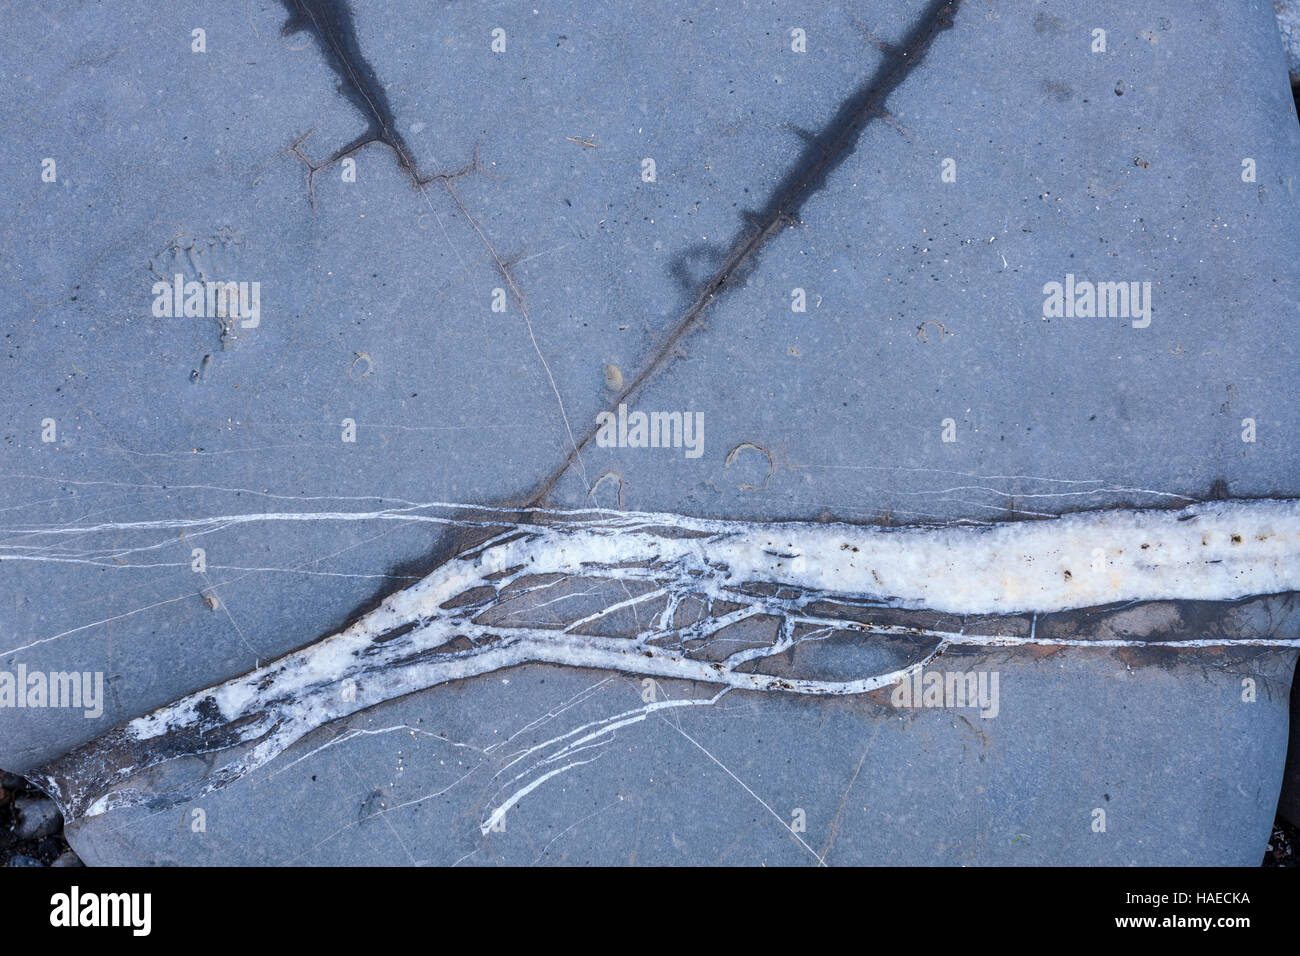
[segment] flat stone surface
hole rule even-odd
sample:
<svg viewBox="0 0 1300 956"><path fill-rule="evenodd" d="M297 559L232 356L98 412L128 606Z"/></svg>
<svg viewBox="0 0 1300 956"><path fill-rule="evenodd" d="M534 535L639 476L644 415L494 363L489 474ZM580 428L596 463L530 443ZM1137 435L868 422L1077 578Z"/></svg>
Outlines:
<svg viewBox="0 0 1300 956"><path fill-rule="evenodd" d="M110 11L61 3L11 10L0 58L15 94L4 100L2 256L7 264L0 396L0 588L12 597L0 622L0 669L102 673L103 708L0 709L0 767L30 771L121 722L328 635L471 540L471 531L431 520L430 502L656 510L725 518L884 522L1021 520L1098 507L1168 507L1222 495L1295 497L1297 177L1300 137L1273 14L1259 3L1157 0L1130 12L1087 1L1063 9L967 0L861 130L841 131L844 105L891 74L889 44L904 43L934 5L869 0L850 12L763 4L703 12L692 6L393 5L354 12L355 40L393 114L385 139L355 151L356 182L330 156L374 127L322 52L330 30L281 33L286 8L267 0L233 12L193 2ZM1135 663L1117 651L1019 651L971 660L1002 675L999 716L744 692L623 727L515 804L502 832L479 832L488 811L552 766L509 765L519 751L643 704L641 684L624 676L536 665L414 694L321 728L266 767L163 818L125 809L69 826L70 842L86 862L649 862L1258 863L1281 785L1294 650L1195 652ZM261 283L258 325L152 316L153 284L176 275ZM623 400L633 410L703 412L703 453L586 443L599 413ZM1151 282L1152 319L1043 317L1045 283ZM813 170L822 178L697 316L692 305L794 176ZM668 699L708 696L706 689L668 684ZM206 53L191 53L192 29L206 30ZM200 775L197 758L165 772ZM631 394L608 387L612 364ZM431 180L415 186L402 157Z"/></svg>
<svg viewBox="0 0 1300 956"><path fill-rule="evenodd" d="M1239 670L1281 685L1290 679L1290 657L1229 658L1221 667L1165 664L1133 668L1108 654L1089 651L1029 659L1021 653L966 657L948 666L999 671L1002 711L987 720L975 709L897 709L868 698L818 702L788 696L728 697L714 707L664 712L603 742L595 763L562 773L509 810L502 832L480 833L489 811L523 781L564 765L543 763L554 747L518 756L575 726L642 707L640 684L544 667L523 667L447 694L429 693L386 704L311 735L279 761L189 805L112 812L69 831L70 840L87 863L428 864L866 864L1187 865L1205 862L1258 866L1277 800L1276 773L1285 755L1286 706L1274 695L1252 708L1239 706ZM1169 727L1199 727L1214 713L1223 744L1170 732ZM666 682L661 689L671 700L700 695L699 690ZM1089 828L1098 807L1107 813L1106 834ZM801 809L807 830L790 832ZM1078 719L1052 717L1069 705ZM524 697L538 704L533 711L520 710Z"/></svg>

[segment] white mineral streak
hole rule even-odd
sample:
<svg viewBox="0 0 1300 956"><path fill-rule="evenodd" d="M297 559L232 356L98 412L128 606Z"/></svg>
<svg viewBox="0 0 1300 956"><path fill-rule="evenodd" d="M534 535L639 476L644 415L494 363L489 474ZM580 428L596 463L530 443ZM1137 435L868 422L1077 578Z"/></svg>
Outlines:
<svg viewBox="0 0 1300 956"><path fill-rule="evenodd" d="M670 562L693 570L722 564L727 582L770 581L832 593L885 599L895 606L961 614L1040 613L1133 600L1191 599L1220 600L1294 590L1300 575L1300 502L1237 501L1198 505L1178 511L1120 511L1080 513L1051 520L985 526L886 530L839 524L780 523L755 525L658 515L635 516L648 525L706 532L704 538L671 538L643 532L560 534L545 540L516 542L485 555L484 566L496 570L531 561L529 570L580 573L591 567L643 561ZM418 603L420 584L401 595Z"/></svg>
<svg viewBox="0 0 1300 956"><path fill-rule="evenodd" d="M976 616L1050 612L1127 602L1181 599L1228 600L1300 590L1300 501L1255 500L1202 503L1176 511L1101 511L1002 525L888 529L839 524L734 522L660 514L550 513L553 524L516 526L476 549L453 558L344 630L254 671L191 695L125 725L126 735L147 753L154 738L217 729L234 735L230 759L215 770L209 790L264 764L317 726L385 701L444 683L534 662L702 682L725 690L776 691L800 694L859 694L895 683L955 645L1020 645L1133 646L1145 641L1056 640L856 625L815 613L817 602L835 601ZM935 643L904 668L838 682L753 673L747 664L788 651L797 643L853 629L924 636ZM565 625L539 626L481 623L486 610L574 578L620 582L646 591ZM762 614L780 621L776 639L766 646L744 648L719 661L698 659L686 642L709 638L736 621ZM583 631L619 608L654 599L664 605L632 640ZM139 801L139 795L121 789L97 796L88 815ZM675 628L674 612L689 597L709 607L703 620ZM739 588L754 583L786 585L778 596L761 596ZM1238 640L1242 644L1300 647L1300 638ZM1225 641L1193 638L1161 642L1166 647L1210 646ZM168 759L159 755L127 770L138 772ZM714 615L714 600L741 606ZM447 648L457 638L469 639L469 649Z"/></svg>

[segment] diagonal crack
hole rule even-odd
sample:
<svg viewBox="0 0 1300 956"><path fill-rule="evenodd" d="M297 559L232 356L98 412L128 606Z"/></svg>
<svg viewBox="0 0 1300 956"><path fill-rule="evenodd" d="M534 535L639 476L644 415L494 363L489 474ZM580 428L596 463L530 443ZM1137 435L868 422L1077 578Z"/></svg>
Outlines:
<svg viewBox="0 0 1300 956"><path fill-rule="evenodd" d="M851 564L860 547L819 542L799 553L772 551L768 526L628 514L604 527L588 524L590 513L576 513L576 526L534 524L535 513L527 507L501 525L531 525L465 550L345 629L224 683L179 699L153 713L117 727L33 776L74 816L127 805L150 795L113 789L130 778L185 755L203 754L213 762L198 788L204 793L223 786L281 753L315 727L406 693L532 662L686 679L721 687L820 695L861 694L887 685L957 646L1035 643L1035 638L967 634L818 617L817 599L835 595L817 582L748 595L739 585L804 573L801 552L830 553ZM807 142L789 170L729 247L723 266L699 290L691 307L675 323L650 362L618 396L619 402L637 393L671 358L675 345L854 151L865 127L881 116L888 97L922 61L936 35L951 26L960 0L934 0L886 62L839 106L831 121ZM290 14L284 31L311 30L341 82L341 91L367 118L363 136L332 154L327 165L375 141L386 145L427 202L426 187L436 182L447 190L507 280L533 335L524 300L504 261L471 216L451 183L456 174L421 176L372 66L362 57L347 0L281 0ZM936 643L884 673L857 674L847 681L772 674L753 669L755 663L832 632L935 638ZM623 584L628 600L584 614L560 628L511 620L508 613L495 623L485 614L513 598L507 588L530 576L595 576ZM760 614L782 619L771 644L741 648L717 661L695 656L708 640L726 627ZM609 637L597 627L612 612L654 598L668 601L655 623L631 636ZM696 624L674 627L682 597L702 592L709 610ZM596 433L593 427L532 499L542 499ZM1261 638L1236 643L1293 647L1291 638ZM340 681L351 680L358 694L340 699ZM635 597L625 581L651 588ZM714 609L719 601L741 608L731 613ZM856 576L846 590L851 599L861 586ZM633 555L630 544L640 541L645 553Z"/></svg>
<svg viewBox="0 0 1300 956"><path fill-rule="evenodd" d="M611 402L612 409L629 400L676 357L678 342L695 328L704 311L753 266L761 248L781 229L796 222L805 202L824 187L830 175L854 152L864 129L877 118L887 117L885 101L923 61L936 35L950 28L962 0L932 0L900 44L885 48L885 59L878 69L842 102L835 115L819 133L802 133L807 143L785 176L777 183L761 210L746 217L750 222L732 242L721 267L700 288L691 306L673 325L649 362ZM593 423L562 464L542 484L526 503L531 506L539 504L576 460L580 462L580 451L594 438L598 427ZM680 258L674 271L681 272L684 264Z"/></svg>
<svg viewBox="0 0 1300 956"><path fill-rule="evenodd" d="M793 225L809 197L824 188L831 174L855 151L864 129L876 119L890 120L885 101L924 59L936 35L952 26L962 0L931 0L899 45L874 44L885 54L881 64L842 103L820 132L799 131L806 144L759 211L746 213L744 226L728 247L722 265L697 292L692 304L669 330L649 361L613 401L613 407L628 401L676 357L678 342L695 328L705 310L730 287L746 268L753 267L765 242L788 224ZM414 157L398 131L395 116L376 72L362 54L348 0L280 0L290 15L283 32L309 31L317 37L327 60L340 81L340 90L366 118L367 131L317 166L300 151L301 139L290 148L310 167L309 184L317 169L333 163L373 142L391 148L400 166L428 204L427 185L435 183L443 187L478 236L518 305L531 341L558 404L571 449L561 463L517 507L512 520L532 524L536 506L545 499L562 476L576 464L589 491L592 487L580 454L597 432L593 424L578 441L570 424L558 386L535 335L525 298L505 261L469 211L455 187L454 179L478 169L478 156L467 168L447 174L421 175ZM680 270L686 254L680 257L674 271Z"/></svg>
<svg viewBox="0 0 1300 956"><path fill-rule="evenodd" d="M806 201L825 186L830 175L855 151L863 130L878 118L890 119L884 103L924 59L936 35L950 28L962 0L932 0L899 45L875 44L886 56L880 66L841 103L833 118L817 133L799 131L806 144L784 177L775 185L761 210L746 214L746 224L727 248L721 267L699 288L688 310L675 321L649 361L610 404L613 408L630 400L677 356L677 344L698 325L702 313L755 264L761 248L786 225L794 226ZM598 431L594 423L576 440L555 381L536 339L523 295L503 258L471 215L450 180L457 174L422 176L404 140L396 130L391 107L374 70L361 53L347 0L281 0L289 13L285 34L308 29L319 38L332 68L340 78L342 91L367 118L368 131L334 153L324 166L376 141L392 149L400 166L418 189L436 181L442 185L477 233L516 300L560 408L571 449L563 461L525 501L524 508L541 503L563 475L576 463L589 490L591 486L580 455ZM673 273L684 274L688 253L678 257Z"/></svg>

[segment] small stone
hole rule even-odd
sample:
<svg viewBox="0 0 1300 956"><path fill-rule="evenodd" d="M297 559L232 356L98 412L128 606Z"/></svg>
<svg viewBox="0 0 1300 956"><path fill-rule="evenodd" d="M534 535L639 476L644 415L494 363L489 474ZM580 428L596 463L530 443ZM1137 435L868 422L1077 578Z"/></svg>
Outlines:
<svg viewBox="0 0 1300 956"><path fill-rule="evenodd" d="M84 863L80 859L72 850L67 850L58 856L50 865L52 867L64 868L69 867L83 867Z"/></svg>
<svg viewBox="0 0 1300 956"><path fill-rule="evenodd" d="M604 366L604 378L606 387L613 391L617 391L621 389L623 385L623 376L621 370L615 365L606 363Z"/></svg>
<svg viewBox="0 0 1300 956"><path fill-rule="evenodd" d="M8 867L32 867L43 868L43 864L34 858L21 854L16 854L10 858L7 864Z"/></svg>
<svg viewBox="0 0 1300 956"><path fill-rule="evenodd" d="M61 828L62 820L55 803L46 797L38 795L26 795L17 798L14 802L15 819L14 836L18 841L39 839L56 833Z"/></svg>
<svg viewBox="0 0 1300 956"><path fill-rule="evenodd" d="M23 784L25 779L20 776L6 771L0 774L0 786L7 790L18 790Z"/></svg>

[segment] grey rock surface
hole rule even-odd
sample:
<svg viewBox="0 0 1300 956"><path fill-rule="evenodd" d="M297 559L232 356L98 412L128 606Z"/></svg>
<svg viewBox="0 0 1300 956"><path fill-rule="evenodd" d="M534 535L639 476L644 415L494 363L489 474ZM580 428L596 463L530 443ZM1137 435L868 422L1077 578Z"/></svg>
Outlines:
<svg viewBox="0 0 1300 956"><path fill-rule="evenodd" d="M1222 495L1300 497L1295 445L1299 134L1272 12L1247 0L1158 0L1127 10L1100 3L962 3L916 65L896 75L895 53L936 5L866 0L841 8L484 4L437 7L405 1L354 10L355 46L392 119L345 163L330 158L376 126L332 64L330 23L282 35L286 8L270 1L230 11L192 2L111 10L65 2L10 10L0 60L16 93L4 100L3 282L0 490L1 671L88 674L80 707L0 708L0 767L29 772L126 720L318 640L475 539L431 503L648 510L763 521L781 518L889 523L1031 520L1081 509L1172 506ZM536 664L396 699L314 732L268 766L189 805L118 811L69 823L68 838L87 863L525 863L1259 863L1282 782L1293 649L1140 654L1095 650L988 652L961 665L1002 675L1000 716L743 693L654 715L601 736L556 777L518 755L645 703L638 680ZM703 413L704 450L605 448L583 438L619 400L636 409ZM1152 320L1044 318L1044 285L1067 277L1153 283ZM154 285L175 276L261 283L259 322L153 316ZM770 235L696 308L758 222ZM480 832L488 807L534 783L497 832ZM158 779L204 775L201 756L161 770ZM871 89L885 91L857 126L844 119ZM709 693L685 683L656 690L675 702ZM794 177L799 203L774 212Z"/></svg>
<svg viewBox="0 0 1300 956"><path fill-rule="evenodd" d="M1290 680L1290 660L1230 657L1221 668L1157 663L1134 666L1103 652L1027 658L1019 653L964 658L952 667L999 671L1003 709L996 718L982 719L977 710L895 709L879 700L726 699L714 707L666 712L612 736L598 762L566 773L510 810L503 829L483 837L478 826L526 764L509 764L518 752L583 723L639 707L641 686L538 666L468 687L450 700L429 693L387 704L309 737L286 759L189 805L112 812L68 832L86 862L314 864L367 861L407 865L496 864L804 865L824 862L908 865L1191 865L1205 862L1257 866L1269 835L1285 741L1286 708L1276 696L1251 709L1228 704L1239 696L1239 673L1258 674L1272 687ZM1168 730L1200 725L1214 713L1223 745ZM692 688L670 684L662 689L671 700L696 695ZM520 712L518 697L536 694L543 709ZM1089 829L1096 809L1106 810L1107 833ZM1075 719L1051 719L1061 700L1072 706ZM503 753L488 748L513 734L515 746ZM1207 771L1206 750L1228 770ZM807 830L790 831L801 810Z"/></svg>

